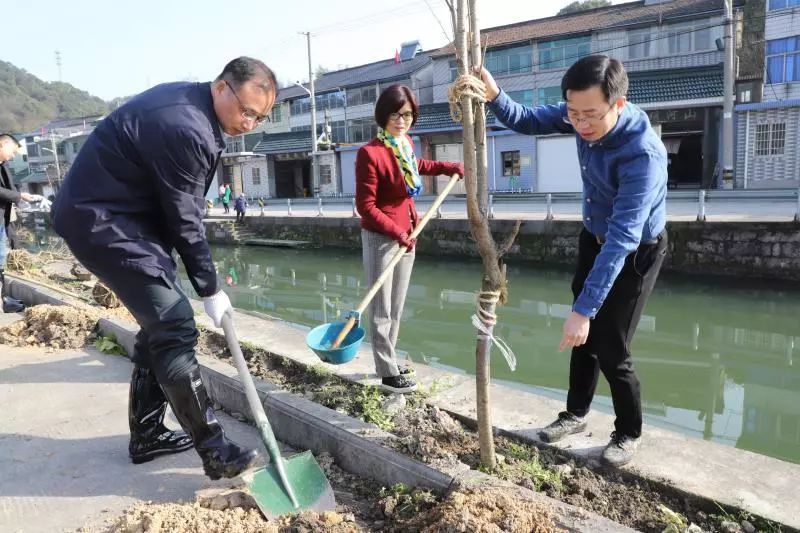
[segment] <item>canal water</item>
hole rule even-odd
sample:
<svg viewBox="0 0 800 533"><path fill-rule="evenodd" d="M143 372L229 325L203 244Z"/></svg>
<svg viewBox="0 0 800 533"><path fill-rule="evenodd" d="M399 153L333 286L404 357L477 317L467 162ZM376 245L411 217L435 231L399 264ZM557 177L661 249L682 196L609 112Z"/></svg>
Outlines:
<svg viewBox="0 0 800 533"><path fill-rule="evenodd" d="M800 464L800 290L757 286L750 282L724 282L662 276L641 319L633 345L634 361L642 386L645 422L691 435ZM363 285L360 252L341 250L292 250L276 248L215 246L211 251L234 305L311 327L334 320L356 306L368 288ZM564 400L568 381L569 352L557 352L563 321L570 311L570 269L541 268L509 264L509 303L500 308L496 333L512 346L519 364L513 373L495 350L492 363L492 377L509 385ZM474 373L475 334L469 318L474 311L474 292L479 286L481 266L475 259L447 260L421 255L416 259L397 346L408 359L460 372ZM601 376L593 408L613 412L607 385Z"/></svg>

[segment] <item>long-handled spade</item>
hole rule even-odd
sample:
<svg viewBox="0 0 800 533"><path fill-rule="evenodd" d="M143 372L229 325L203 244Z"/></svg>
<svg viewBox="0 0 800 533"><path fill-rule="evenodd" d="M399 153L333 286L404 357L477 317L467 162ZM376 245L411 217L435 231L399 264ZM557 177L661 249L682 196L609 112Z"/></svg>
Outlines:
<svg viewBox="0 0 800 533"><path fill-rule="evenodd" d="M279 447L257 392L243 355L237 338L232 319L227 315L222 318L222 324L228 346L244 388L250 409L269 455L272 464L243 476L251 494L264 515L269 518L307 509L313 509L319 511L334 510L336 506L333 491L323 471L309 450L285 459L281 456Z"/></svg>
<svg viewBox="0 0 800 533"><path fill-rule="evenodd" d="M360 327L353 330L359 318L406 252L406 248L401 245L385 269L361 301L357 309L349 313L348 321L324 324L315 328L309 332L306 338L307 345L324 361L335 364L341 364L350 361L356 354L364 336L364 330ZM460 178L459 174L454 174L410 235L412 239L417 237Z"/></svg>

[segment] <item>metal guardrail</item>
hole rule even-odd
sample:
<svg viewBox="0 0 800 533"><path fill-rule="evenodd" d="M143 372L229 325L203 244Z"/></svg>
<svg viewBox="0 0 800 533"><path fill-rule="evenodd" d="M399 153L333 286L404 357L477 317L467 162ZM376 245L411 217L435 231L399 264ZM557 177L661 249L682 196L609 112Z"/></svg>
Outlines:
<svg viewBox="0 0 800 533"><path fill-rule="evenodd" d="M794 220L800 223L800 189L775 189L715 190L672 190L667 193L667 201L697 201L697 221L706 221L706 204L723 201L736 203L753 201L796 202L797 206L794 215ZM504 205L525 205L545 208L545 220L555 219L553 208L554 204L580 203L584 200L582 194L577 192L515 193L502 192L489 194L489 216L494 219L497 206ZM287 216L293 216L293 208L316 208L316 216L325 217L325 206L339 211L350 211L353 217L358 217L354 195L341 195L328 197L277 199L265 199L266 208L284 204ZM437 216L442 217L449 207L458 206L461 210L466 203L463 195L448 197L437 210ZM423 196L416 199L417 204L424 208L433 203L434 197Z"/></svg>

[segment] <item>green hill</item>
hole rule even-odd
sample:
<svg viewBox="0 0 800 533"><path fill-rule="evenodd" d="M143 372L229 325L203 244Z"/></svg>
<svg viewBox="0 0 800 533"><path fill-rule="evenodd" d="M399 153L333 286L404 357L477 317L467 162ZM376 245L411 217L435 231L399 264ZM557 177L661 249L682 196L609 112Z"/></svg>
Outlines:
<svg viewBox="0 0 800 533"><path fill-rule="evenodd" d="M59 82L46 82L10 63L0 60L0 132L12 132L25 133L55 118L75 118L108 113L108 104L100 98L78 89L67 83Z"/></svg>

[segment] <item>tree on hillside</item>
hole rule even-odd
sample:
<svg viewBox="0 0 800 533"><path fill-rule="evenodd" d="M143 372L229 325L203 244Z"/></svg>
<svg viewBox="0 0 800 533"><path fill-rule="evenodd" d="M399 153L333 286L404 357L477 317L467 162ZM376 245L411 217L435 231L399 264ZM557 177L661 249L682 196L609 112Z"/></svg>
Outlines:
<svg viewBox="0 0 800 533"><path fill-rule="evenodd" d="M557 15L562 15L608 6L612 5L609 0L576 0L558 11Z"/></svg>
<svg viewBox="0 0 800 533"><path fill-rule="evenodd" d="M8 62L0 61L0 131L8 131L18 133L26 133L53 119L60 118L74 118L108 113L108 105L103 100L77 88L67 83L57 82L46 82Z"/></svg>

